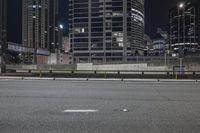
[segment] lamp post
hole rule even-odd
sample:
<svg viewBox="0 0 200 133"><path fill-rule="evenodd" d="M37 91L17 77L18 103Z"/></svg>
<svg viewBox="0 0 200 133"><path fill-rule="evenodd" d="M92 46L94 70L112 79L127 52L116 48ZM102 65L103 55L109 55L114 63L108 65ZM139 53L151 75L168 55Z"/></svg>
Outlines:
<svg viewBox="0 0 200 133"><path fill-rule="evenodd" d="M63 32L64 26L60 24L59 27L59 44L58 49L62 50L60 49L62 49L62 44Z"/></svg>
<svg viewBox="0 0 200 133"><path fill-rule="evenodd" d="M58 40L57 53L57 64L61 63L59 62L60 56L61 51L63 47L62 44L63 46L63 39L62 41L63 35L63 31L64 27L61 23L59 26L58 35Z"/></svg>
<svg viewBox="0 0 200 133"><path fill-rule="evenodd" d="M183 60L183 56L184 52L183 54L183 48L180 44L180 34L181 30L180 32L181 28L180 22L181 20L182 15L183 17L183 38L182 36L183 40L183 45L185 48L185 4L184 3L180 3L178 7L178 45L179 49L178 47L179 58L180 62L179 61L180 69L180 74L182 74ZM181 16L180 13L180 9L183 9L183 13Z"/></svg>

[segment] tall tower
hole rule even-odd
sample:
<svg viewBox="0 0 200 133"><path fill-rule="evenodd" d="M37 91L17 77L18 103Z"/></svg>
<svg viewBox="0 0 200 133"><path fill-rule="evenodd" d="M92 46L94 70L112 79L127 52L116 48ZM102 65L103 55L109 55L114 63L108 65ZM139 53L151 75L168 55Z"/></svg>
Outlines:
<svg viewBox="0 0 200 133"><path fill-rule="evenodd" d="M58 11L59 13L58 8L59 8L58 5L58 0L49 0L49 9L50 7L49 14L49 35L50 51L53 53L55 53L59 46L57 45L59 45L58 42L59 44L58 37L59 30L58 23Z"/></svg>
<svg viewBox="0 0 200 133"><path fill-rule="evenodd" d="M74 63L83 62L114 62L112 61L121 62L131 60L131 57L137 53L143 50L144 40L144 0L108 0L87 0L81 1L73 0L69 0L69 35L72 51Z"/></svg>
<svg viewBox="0 0 200 133"><path fill-rule="evenodd" d="M50 53L46 51L54 51L55 48L57 44L58 36L57 34L58 30L57 25L58 17L57 19L58 13L58 0L22 0L23 8L23 12L22 10L23 16L23 21L22 32L23 30L22 40L23 46L28 47L30 47L35 49L35 55L46 55ZM35 59L35 63L37 62Z"/></svg>
<svg viewBox="0 0 200 133"><path fill-rule="evenodd" d="M27 47L36 48L41 48L48 49L48 44L49 44L48 40L49 26L49 4L48 0L23 0L23 27L23 45Z"/></svg>
<svg viewBox="0 0 200 133"><path fill-rule="evenodd" d="M178 4L178 6L171 9L170 12L170 45L172 53L176 53L180 54L180 51L182 54L184 50L185 52L197 49L199 45L198 42L198 34L199 36L198 29L198 24L199 26L198 17L199 17L198 14L196 5L191 3L185 2L187 3L182 3Z"/></svg>
<svg viewBox="0 0 200 133"><path fill-rule="evenodd" d="M132 38L131 44L131 48L134 52L135 53L131 52L134 54L138 54L142 52L143 52L144 48L144 44L143 46L144 40L144 28L145 24L144 19L144 0L131 0L131 21L130 24L131 22L131 40ZM130 11L130 6L129 8L129 13ZM130 1L130 0L127 0L129 1ZM128 28L129 30L129 27Z"/></svg>
<svg viewBox="0 0 200 133"><path fill-rule="evenodd" d="M0 61L1 69L0 71L3 72L4 72L5 62L5 58L7 43L7 0L0 0Z"/></svg>

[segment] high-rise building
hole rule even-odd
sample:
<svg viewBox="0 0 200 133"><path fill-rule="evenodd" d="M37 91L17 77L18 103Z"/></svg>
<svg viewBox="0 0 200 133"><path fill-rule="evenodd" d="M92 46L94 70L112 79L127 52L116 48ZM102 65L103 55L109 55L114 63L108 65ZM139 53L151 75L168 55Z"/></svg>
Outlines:
<svg viewBox="0 0 200 133"><path fill-rule="evenodd" d="M56 51L56 49L58 49L60 44L59 43L58 38L59 34L58 36L59 31L58 22L58 0L49 0L50 2L50 3L49 7L50 5L49 16L50 14L49 19L50 19L49 22L49 35L50 51L53 53L57 52Z"/></svg>
<svg viewBox="0 0 200 133"><path fill-rule="evenodd" d="M3 71L4 68L5 60L5 56L7 44L7 7L6 9L7 5L7 0L0 0L0 62L1 68L0 68L3 73L4 69Z"/></svg>
<svg viewBox="0 0 200 133"><path fill-rule="evenodd" d="M157 28L157 32L153 40L153 49L152 54L158 56L168 54L168 35L167 31L163 31L161 28Z"/></svg>
<svg viewBox="0 0 200 133"><path fill-rule="evenodd" d="M181 55L185 52L197 49L199 47L198 40L199 33L198 32L198 23L199 25L198 18L199 16L197 15L198 13L196 5L187 2L185 3L179 3L179 5L178 6L171 9L170 12L170 37L169 42L170 40L170 46L171 52L176 54L181 54Z"/></svg>
<svg viewBox="0 0 200 133"><path fill-rule="evenodd" d="M69 0L69 35L73 58L74 63L83 62L103 62L122 61L126 61L130 60L131 56L138 54L144 49L144 0Z"/></svg>
<svg viewBox="0 0 200 133"><path fill-rule="evenodd" d="M23 46L33 48L35 49L35 55L45 55L49 55L49 51L54 52L55 52L55 49L58 45L58 23L57 25L58 17L58 0L22 0L23 8L22 14L23 18L23 22L22 31L23 31L22 40ZM36 57L35 59L34 57L34 62L36 63L38 58ZM43 57L39 56L41 58Z"/></svg>

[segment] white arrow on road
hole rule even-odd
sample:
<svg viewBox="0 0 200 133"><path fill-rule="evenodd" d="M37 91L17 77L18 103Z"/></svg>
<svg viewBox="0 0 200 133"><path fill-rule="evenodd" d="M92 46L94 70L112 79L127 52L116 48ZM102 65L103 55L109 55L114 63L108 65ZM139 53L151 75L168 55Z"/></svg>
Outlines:
<svg viewBox="0 0 200 133"><path fill-rule="evenodd" d="M90 110L64 110L63 113L94 113L100 111L98 110L94 110L88 109Z"/></svg>

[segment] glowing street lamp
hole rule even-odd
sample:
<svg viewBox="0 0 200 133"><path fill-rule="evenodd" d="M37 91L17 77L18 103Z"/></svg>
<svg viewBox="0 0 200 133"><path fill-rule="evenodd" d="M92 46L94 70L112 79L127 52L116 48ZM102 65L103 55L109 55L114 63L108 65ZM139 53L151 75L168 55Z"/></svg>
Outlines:
<svg viewBox="0 0 200 133"><path fill-rule="evenodd" d="M63 37L64 25L60 24L59 25L58 38L58 43L57 50L58 54L57 52L58 58L57 56L57 61L59 64L59 60L60 54L63 48Z"/></svg>
<svg viewBox="0 0 200 133"><path fill-rule="evenodd" d="M182 58L183 54L182 56L183 52L183 49L180 45L180 16L179 16L178 29L178 35L179 33L178 38L179 49L179 53L180 65L179 63L180 67L180 71L179 69L180 73L181 75L182 73L183 67L182 69L183 63L183 56ZM185 18L185 9L184 8L185 4L184 3L180 3L178 9L178 15L181 15L180 14L180 9L183 9L183 15ZM183 26L184 24L183 29L183 33L184 31L183 36L185 36L185 20L183 20ZM184 46L185 44L185 39L184 41Z"/></svg>
<svg viewBox="0 0 200 133"><path fill-rule="evenodd" d="M64 26L61 24L59 25L60 29L64 29Z"/></svg>
<svg viewBox="0 0 200 133"><path fill-rule="evenodd" d="M179 8L183 8L184 7L184 3L180 3L179 6Z"/></svg>

